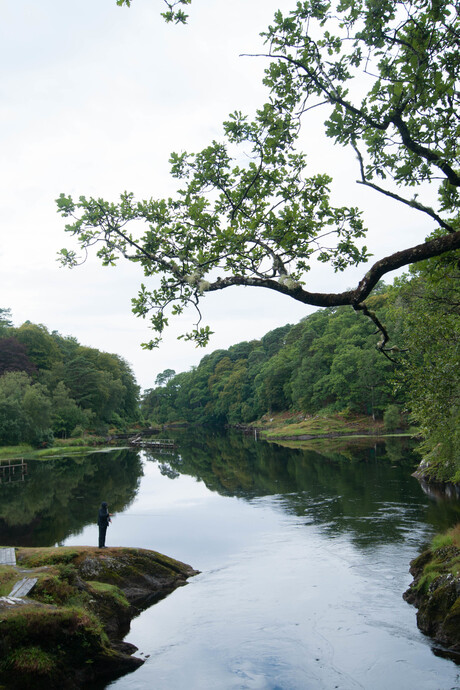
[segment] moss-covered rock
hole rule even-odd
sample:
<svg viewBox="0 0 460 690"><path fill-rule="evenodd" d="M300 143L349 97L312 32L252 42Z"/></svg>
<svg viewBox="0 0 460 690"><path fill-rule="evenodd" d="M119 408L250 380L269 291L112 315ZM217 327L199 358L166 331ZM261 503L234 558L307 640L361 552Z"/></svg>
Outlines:
<svg viewBox="0 0 460 690"><path fill-rule="evenodd" d="M10 608L2 613L2 633L0 645L0 681L8 687L20 690L28 688L79 688L84 683L100 677L113 677L137 668L142 662L134 657L119 652L113 648L97 616L82 608L57 607L30 603L23 606Z"/></svg>
<svg viewBox="0 0 460 690"><path fill-rule="evenodd" d="M459 528L458 526L446 534L433 540L432 546L411 562L410 571L414 578L409 588L403 595L405 600L417 607L417 623L420 630L453 651L460 652L460 563Z"/></svg>
<svg viewBox="0 0 460 690"><path fill-rule="evenodd" d="M35 587L21 604L10 605L7 601L0 602L0 686L20 690L48 688L76 689L95 681L115 678L137 668L143 661L133 656L136 647L120 641L129 630L131 619L144 608L186 582L187 578L197 573L191 567L155 552L142 549L111 548L102 550L88 547L64 547L45 549L16 548L17 566L2 567L1 580L9 585L27 575L38 579Z"/></svg>

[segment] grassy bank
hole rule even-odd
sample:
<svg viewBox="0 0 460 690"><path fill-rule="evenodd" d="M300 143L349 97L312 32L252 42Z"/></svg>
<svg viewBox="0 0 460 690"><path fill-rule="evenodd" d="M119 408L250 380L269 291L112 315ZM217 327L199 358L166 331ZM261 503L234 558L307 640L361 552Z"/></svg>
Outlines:
<svg viewBox="0 0 460 690"><path fill-rule="evenodd" d="M86 437L71 439L56 439L52 447L37 449L30 445L24 444L13 446L6 446L0 447L0 460L29 459L47 459L64 455L77 455L95 451L104 447L110 447L106 437L96 436L84 436Z"/></svg>
<svg viewBox="0 0 460 690"><path fill-rule="evenodd" d="M378 436L386 433L382 420L374 420L369 416L346 413L338 413L334 414L320 413L313 415L286 412L263 416L254 426L259 430L261 436L267 440L290 439L308 439L345 436Z"/></svg>

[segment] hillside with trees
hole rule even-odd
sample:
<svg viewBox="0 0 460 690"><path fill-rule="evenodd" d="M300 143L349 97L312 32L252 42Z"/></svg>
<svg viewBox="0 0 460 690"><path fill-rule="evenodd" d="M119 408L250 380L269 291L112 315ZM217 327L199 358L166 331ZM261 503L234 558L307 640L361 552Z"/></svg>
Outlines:
<svg viewBox="0 0 460 690"><path fill-rule="evenodd" d="M393 286L380 285L368 302L369 308L376 309L402 345L398 359L384 355L375 345L375 331L370 321L363 320L349 307L330 308L315 312L295 325L287 325L270 332L258 341L242 342L225 350L218 350L204 357L197 368L178 374L168 369L157 377L157 387L146 391L142 400L143 416L159 423L181 420L202 424L248 424L268 413L294 411L306 414L348 412L385 419L387 428L400 427L403 419L417 425L423 437L424 472L436 479L459 481L460 420L459 415L460 368L459 364L460 304L458 292L458 266L452 261L437 261L435 266L427 264L395 281Z"/></svg>
<svg viewBox="0 0 460 690"><path fill-rule="evenodd" d="M45 326L26 322L19 327L14 327L9 309L0 309L0 445L15 445L21 443L28 443L36 447L50 445L54 438L64 438L86 431L103 434L110 426L122 427L139 420L139 388L129 364L119 356L80 345L75 338L62 336L54 330L51 334Z"/></svg>
<svg viewBox="0 0 460 690"><path fill-rule="evenodd" d="M158 422L174 421L179 419L206 424L236 424L249 423L267 413L295 410L310 414L325 410L334 412L346 410L381 418L388 406L399 403L402 409L404 398L402 392L396 395L392 389L391 380L395 367L393 362L379 353L375 346L375 329L370 322L359 318L351 308L337 307L314 312L295 325L287 325L269 332L259 340L239 343L226 350L218 350L204 357L197 367L188 372L166 376L160 374L157 380L161 385L144 393L142 405L144 415ZM383 285L369 302L390 318L388 291Z"/></svg>

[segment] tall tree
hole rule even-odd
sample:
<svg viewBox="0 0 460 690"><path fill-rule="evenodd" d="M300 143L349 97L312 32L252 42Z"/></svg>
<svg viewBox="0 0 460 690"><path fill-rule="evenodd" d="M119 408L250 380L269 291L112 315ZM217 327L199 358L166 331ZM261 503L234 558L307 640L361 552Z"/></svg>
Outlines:
<svg viewBox="0 0 460 690"><path fill-rule="evenodd" d="M59 381L52 395L52 411L51 415L53 432L56 437L68 437L77 425L88 426L90 422L87 416L71 396L63 381Z"/></svg>
<svg viewBox="0 0 460 690"><path fill-rule="evenodd" d="M196 154L171 154L172 174L182 182L175 198L135 201L133 193L123 193L118 203L82 196L76 201L63 194L58 200L58 210L71 221L65 228L76 237L85 252L96 243L103 265L114 264L121 256L140 265L147 279L159 274L161 280L142 286L132 311L143 318L149 313L153 329L161 335L170 314L181 314L187 305L194 305L199 312L197 327L185 336L204 345L210 334L209 326L201 326L200 302L203 294L236 285L265 287L307 304L319 306L349 305L370 317L383 333L378 347L385 351L389 334L365 301L384 273L459 248L458 189L460 182L457 139L459 128L460 23L455 3L441 0L388 0L378 3L361 0L342 0L336 3L303 0L286 17L279 11L265 35L269 64L264 82L271 88L271 97L252 121L237 111L224 124L224 137ZM357 286L342 293L318 293L306 288L307 274L314 256L335 272L368 261L369 253L363 242L366 231L358 208L331 204L329 174L307 175L306 156L295 149L300 124L317 105L326 109L325 133L338 144L350 148L352 172L356 164L359 183L420 212L427 222L427 241L387 255L368 269ZM441 202L436 210L412 191L422 183L438 191ZM79 262L75 250L62 250L62 262L72 267ZM400 228L388 228L388 236L400 233ZM145 222L145 232L139 232L139 221ZM158 342L157 337L146 345L153 348Z"/></svg>
<svg viewBox="0 0 460 690"><path fill-rule="evenodd" d="M413 421L419 426L424 437L422 448L424 458L419 471L428 478L456 483L460 481L460 292L459 287L460 271L458 261L431 261L412 271L412 276L406 276L399 280L400 289L394 295L395 313L401 320L402 338L409 351L404 354L405 366L398 370L398 385L406 392Z"/></svg>
<svg viewBox="0 0 460 690"><path fill-rule="evenodd" d="M163 386L167 384L170 379L174 377L176 373L174 369L167 368L162 372L158 374L155 380L155 385L158 386Z"/></svg>
<svg viewBox="0 0 460 690"><path fill-rule="evenodd" d="M49 333L47 328L43 325L38 325L27 321L14 331L14 335L17 340L25 346L29 358L38 369L50 369L53 364L62 360L62 355L54 339Z"/></svg>
<svg viewBox="0 0 460 690"><path fill-rule="evenodd" d="M2 337L0 340L0 376L9 371L24 371L30 375L34 374L37 370L35 366L28 356L26 346L13 337Z"/></svg>
<svg viewBox="0 0 460 690"><path fill-rule="evenodd" d="M45 387L38 383L33 383L32 379L23 371L5 373L0 379L0 445L12 445L24 441L36 446L47 445L52 442L51 419L51 404Z"/></svg>

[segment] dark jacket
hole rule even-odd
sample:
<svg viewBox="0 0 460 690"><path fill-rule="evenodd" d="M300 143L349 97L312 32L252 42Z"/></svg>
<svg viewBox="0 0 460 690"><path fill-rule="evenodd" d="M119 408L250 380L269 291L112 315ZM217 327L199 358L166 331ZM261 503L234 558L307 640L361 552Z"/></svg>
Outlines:
<svg viewBox="0 0 460 690"><path fill-rule="evenodd" d="M110 522L110 514L108 511L106 502L103 502L99 510L98 515L98 525L101 527L107 527Z"/></svg>

